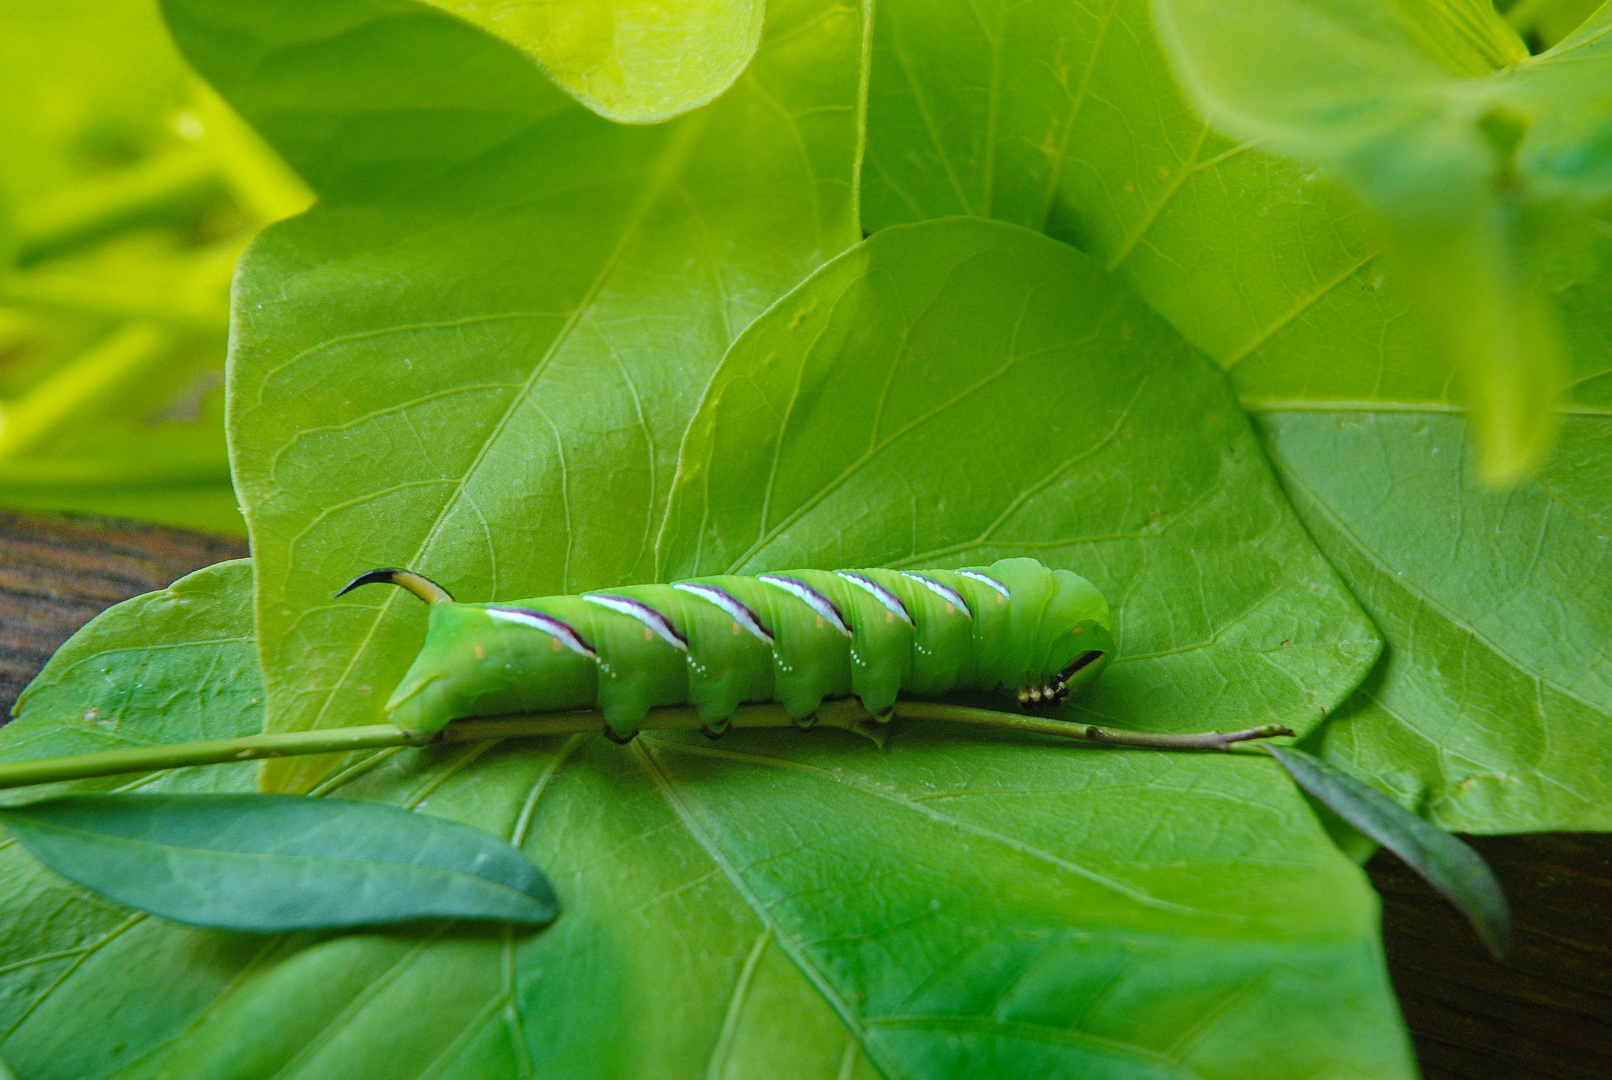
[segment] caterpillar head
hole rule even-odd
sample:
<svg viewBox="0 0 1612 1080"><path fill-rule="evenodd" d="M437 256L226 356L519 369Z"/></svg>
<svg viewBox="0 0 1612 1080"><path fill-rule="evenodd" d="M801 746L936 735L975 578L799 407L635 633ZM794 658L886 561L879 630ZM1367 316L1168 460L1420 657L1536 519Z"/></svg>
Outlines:
<svg viewBox="0 0 1612 1080"><path fill-rule="evenodd" d="M1066 570L1052 571L1053 591L1045 606L1029 655L1039 657L1015 694L1021 707L1046 707L1062 704L1077 690L1095 679L1108 663L1114 651L1109 607L1099 591L1087 580Z"/></svg>

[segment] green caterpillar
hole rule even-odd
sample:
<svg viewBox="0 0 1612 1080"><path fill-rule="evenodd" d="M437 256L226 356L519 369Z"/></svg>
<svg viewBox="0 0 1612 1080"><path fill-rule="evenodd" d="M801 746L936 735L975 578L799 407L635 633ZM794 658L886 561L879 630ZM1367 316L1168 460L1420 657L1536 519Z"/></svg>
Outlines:
<svg viewBox="0 0 1612 1080"><path fill-rule="evenodd" d="M899 694L937 696L959 690L1004 691L1024 706L1057 704L1098 675L1113 653L1109 606L1098 590L1081 576L1017 557L985 567L912 573L881 569L842 571L799 570L750 576L721 576L500 604L456 603L446 590L413 571L386 568L359 575L336 595L375 581L399 585L431 604L427 640L385 707L394 723L412 733L434 732L456 718L582 708L599 708L614 741L629 742L652 706L692 705L714 738L741 703L776 701L798 722L808 722L823 700L856 695L873 717L885 717Z"/></svg>

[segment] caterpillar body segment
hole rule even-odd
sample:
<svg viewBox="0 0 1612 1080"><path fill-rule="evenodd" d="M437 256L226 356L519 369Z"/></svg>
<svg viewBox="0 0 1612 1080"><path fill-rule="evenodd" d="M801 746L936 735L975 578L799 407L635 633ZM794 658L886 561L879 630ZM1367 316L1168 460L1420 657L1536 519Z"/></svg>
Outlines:
<svg viewBox="0 0 1612 1080"><path fill-rule="evenodd" d="M1001 691L1026 706L1057 704L1100 673L1113 653L1109 607L1093 585L1069 571L1049 569L1033 559L1005 559L987 567L903 572L884 569L783 571L755 576L729 575L506 603L461 603L416 573L399 570L372 571L350 584L395 583L430 601L427 641L386 705L393 723L413 733L432 732L456 718L597 707L618 742L632 738L650 708L690 704L715 736L742 703L776 701L796 720L806 724L824 700L856 695L871 715L885 715L899 695L936 696L960 690Z"/></svg>

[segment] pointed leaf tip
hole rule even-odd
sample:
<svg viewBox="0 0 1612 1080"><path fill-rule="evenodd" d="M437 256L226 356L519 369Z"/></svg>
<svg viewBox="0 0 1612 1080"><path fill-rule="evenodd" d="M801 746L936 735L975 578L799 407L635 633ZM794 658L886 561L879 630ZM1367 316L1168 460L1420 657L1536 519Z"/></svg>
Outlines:
<svg viewBox="0 0 1612 1080"><path fill-rule="evenodd" d="M1289 747L1265 746L1297 784L1359 830L1393 852L1467 916L1481 940L1496 959L1503 959L1510 949L1512 932L1509 906L1499 881L1478 853L1455 836L1409 812L1373 788L1315 755Z"/></svg>
<svg viewBox="0 0 1612 1080"><path fill-rule="evenodd" d="M0 810L0 818L29 852L56 872L119 903L183 923L249 932L337 928L439 918L509 921L540 926L554 920L559 906L548 880L524 855L504 841L467 826L381 804L250 793L190 795L117 794L71 796Z"/></svg>

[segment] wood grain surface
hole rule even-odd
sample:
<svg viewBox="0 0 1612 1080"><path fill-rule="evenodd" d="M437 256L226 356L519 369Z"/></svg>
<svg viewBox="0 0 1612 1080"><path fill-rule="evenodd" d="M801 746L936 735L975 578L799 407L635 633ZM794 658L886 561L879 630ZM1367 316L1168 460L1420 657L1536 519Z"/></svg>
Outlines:
<svg viewBox="0 0 1612 1080"><path fill-rule="evenodd" d="M56 648L78 628L105 608L138 594L162 588L199 567L248 554L244 540L87 517L35 518L0 511L0 723L7 719L18 695Z"/></svg>
<svg viewBox="0 0 1612 1080"><path fill-rule="evenodd" d="M1393 857L1380 852L1366 867L1382 898L1387 961L1426 1080L1605 1080L1612 1077L1612 834L1542 834L1468 838L1498 872L1512 902L1517 923L1514 954L1502 964L1490 960L1460 915ZM91 518L32 518L0 512L0 717L8 717L12 702L57 646L100 610L142 592L161 588L198 567L247 554L242 540Z"/></svg>
<svg viewBox="0 0 1612 1080"><path fill-rule="evenodd" d="M1606 1080L1612 1077L1612 833L1554 834L1464 837L1490 863L1503 884L1514 911L1515 937L1512 953L1503 963L1492 960L1456 911L1393 856L1381 850L1366 867L1382 898L1385 947L1391 974L1426 1080Z"/></svg>

